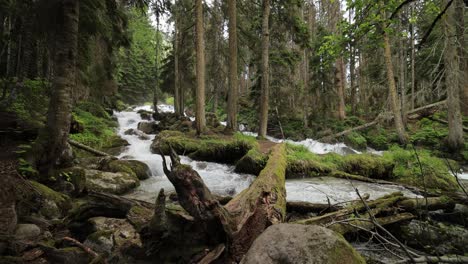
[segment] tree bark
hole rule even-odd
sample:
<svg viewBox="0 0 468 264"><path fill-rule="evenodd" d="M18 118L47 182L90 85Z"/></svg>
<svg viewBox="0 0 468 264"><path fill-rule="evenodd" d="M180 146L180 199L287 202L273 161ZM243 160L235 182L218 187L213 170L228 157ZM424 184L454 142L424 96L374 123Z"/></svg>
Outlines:
<svg viewBox="0 0 468 264"><path fill-rule="evenodd" d="M410 31L411 51L411 110L415 109L415 88L416 84L415 73L415 44L414 31L414 27L412 23L410 21ZM414 11L414 7L412 4L411 6L411 16L413 16Z"/></svg>
<svg viewBox="0 0 468 264"><path fill-rule="evenodd" d="M180 82L179 59L179 33L180 35L179 29L180 25L179 24L179 20L177 11L174 11L175 18L174 33L174 88L174 106L175 114L179 117L183 116L184 115L183 110L180 103L181 98L180 89Z"/></svg>
<svg viewBox="0 0 468 264"><path fill-rule="evenodd" d="M238 105L238 77L237 70L238 66L237 57L237 23L236 18L237 14L236 7L236 0L229 0L228 3L229 25L229 91L228 96L227 119L227 129L233 131L237 131L238 129L237 119Z"/></svg>
<svg viewBox="0 0 468 264"><path fill-rule="evenodd" d="M193 217L201 223L209 224L210 232L216 233L216 228L221 228L228 240L228 258L238 262L248 250L255 239L270 225L283 222L286 215L286 196L285 183L286 161L286 149L284 144L279 144L274 147L265 167L249 188L240 193L224 206L220 205L215 197L206 186L200 176L189 166L180 164L178 157L173 151L171 155L171 170L169 170L163 156L163 168L166 175L175 187L180 205Z"/></svg>
<svg viewBox="0 0 468 264"><path fill-rule="evenodd" d="M459 38L457 35L457 19L455 16L455 5L451 5L446 11L446 13L443 19L444 24L445 46L444 62L445 68L445 80L447 92L448 120L449 126L448 145L451 150L458 150L462 148L464 143L463 136L461 111L460 110L460 89L463 84L463 73L459 70L462 63L462 61L457 50ZM447 4L450 0L443 1L443 5Z"/></svg>
<svg viewBox="0 0 468 264"><path fill-rule="evenodd" d="M263 0L262 30L262 43L261 76L261 89L259 127L258 137L262 138L266 137L267 131L268 120L269 98L269 34L269 26L270 4L270 0Z"/></svg>
<svg viewBox="0 0 468 264"><path fill-rule="evenodd" d="M335 79L338 96L338 118L343 121L346 117L345 106L345 73L343 57L339 57L335 63L336 67L336 75Z"/></svg>
<svg viewBox="0 0 468 264"><path fill-rule="evenodd" d="M52 92L49 106L46 127L42 129L34 146L33 153L36 166L41 173L48 173L56 167L64 164L70 161L71 157L70 145L67 142L70 128L72 101L72 92L76 84L76 64L78 35L79 13L79 0L64 0L60 2L61 8L57 9L62 12L59 16L59 21L57 24L56 41L60 44L56 46L56 53L54 59L55 75L52 84Z"/></svg>
<svg viewBox="0 0 468 264"><path fill-rule="evenodd" d="M383 28L384 50L385 64L386 62L388 84L391 107L394 115L394 122L397 133L401 144L406 144L408 140L405 130L402 118L402 113L401 108L398 97L396 85L394 77L394 72L393 68L392 55L388 33L386 31L386 26L384 23ZM382 13L383 17L385 17L385 13L383 10Z"/></svg>
<svg viewBox="0 0 468 264"><path fill-rule="evenodd" d="M206 128L205 103L205 54L204 37L203 14L203 5L202 0L195 0L196 24L196 80L197 84L196 95L196 126L197 134L203 134Z"/></svg>
<svg viewBox="0 0 468 264"><path fill-rule="evenodd" d="M468 117L468 62L468 56L467 45L465 37L465 13L466 7L462 0L456 0L454 4L455 4L455 10L456 32L457 40L460 62L460 72L461 76L460 91L460 95L461 111L463 115Z"/></svg>

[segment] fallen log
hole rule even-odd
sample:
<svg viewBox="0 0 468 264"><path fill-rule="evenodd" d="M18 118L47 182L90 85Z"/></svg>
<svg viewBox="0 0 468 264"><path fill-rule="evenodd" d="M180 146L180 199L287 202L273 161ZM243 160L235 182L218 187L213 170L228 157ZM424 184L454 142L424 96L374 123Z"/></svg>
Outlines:
<svg viewBox="0 0 468 264"><path fill-rule="evenodd" d="M278 144L274 148L265 167L250 187L236 196L223 207L206 186L198 173L189 166L181 164L175 152L171 150L171 169L167 169L167 164L163 155L163 168L166 175L174 186L177 193L179 204L201 225L207 227L207 231L219 236L218 232L223 232L227 242L225 259L239 262L256 238L270 225L283 222L286 215L286 194L285 185L286 153L285 144ZM158 225L154 221L151 225Z"/></svg>
<svg viewBox="0 0 468 264"><path fill-rule="evenodd" d="M298 202L292 201L294 202L287 202L286 206L287 212L294 212L302 214L313 213L320 213L337 211L342 208L336 205L320 204L305 202Z"/></svg>
<svg viewBox="0 0 468 264"><path fill-rule="evenodd" d="M443 197L428 197L426 198L415 198L407 199L397 202L397 206L401 207L403 210L413 212L420 210L432 210L430 211L442 209L449 210L453 210L455 206L455 202L449 198Z"/></svg>
<svg viewBox="0 0 468 264"><path fill-rule="evenodd" d="M350 218L352 219L348 219L341 221L333 222L326 226L334 231L343 235L350 233L354 233L364 229L369 230L375 228L374 223L368 219ZM414 214L408 213L403 213L382 217L376 218L376 221L379 225L384 226L404 221L407 221L415 218Z"/></svg>
<svg viewBox="0 0 468 264"><path fill-rule="evenodd" d="M69 139L68 140L69 144L79 149L89 152L98 156L111 157L115 159L117 159L118 158L109 154L95 149L85 145L73 140Z"/></svg>
<svg viewBox="0 0 468 264"><path fill-rule="evenodd" d="M442 124L448 125L448 121L437 118L432 116L433 117L430 117L428 118L434 121L438 122ZM464 132L468 132L468 127L462 126L462 128Z"/></svg>
<svg viewBox="0 0 468 264"><path fill-rule="evenodd" d="M388 113L381 113L371 122L355 127L348 129L338 133L322 137L319 141L323 142L327 142L338 137L344 136L352 132L362 130L376 125L383 120L387 120L389 121L393 119L392 114ZM409 119L415 119L419 118L420 114L424 117L432 114L440 108L446 104L446 100L431 104L421 107L415 109L407 112L406 115ZM413 116L417 114L419 116Z"/></svg>

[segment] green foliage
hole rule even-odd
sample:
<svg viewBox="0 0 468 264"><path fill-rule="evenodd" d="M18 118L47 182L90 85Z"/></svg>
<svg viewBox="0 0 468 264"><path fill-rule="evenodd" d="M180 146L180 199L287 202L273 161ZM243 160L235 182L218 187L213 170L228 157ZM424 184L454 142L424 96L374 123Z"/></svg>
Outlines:
<svg viewBox="0 0 468 264"><path fill-rule="evenodd" d="M18 161L18 172L23 176L27 178L30 178L38 175L39 173L29 162L22 158L19 158Z"/></svg>
<svg viewBox="0 0 468 264"><path fill-rule="evenodd" d="M419 157L420 163L418 162L418 158L413 150L408 150L394 146L387 152L385 152L383 158L394 164L393 174L396 179L400 182L420 187L424 187L424 183L429 190L457 190L458 188L454 176L449 173L449 169L443 160L436 157L432 156L430 152L426 150L416 150ZM422 173L420 166L422 166Z"/></svg>
<svg viewBox="0 0 468 264"><path fill-rule="evenodd" d="M84 110L77 106L73 111L72 115L76 121L84 125L84 130L82 133L72 134L71 133L70 138L79 142L86 145L90 146L94 148L101 149L107 148L115 146L115 142L119 140L119 138L116 134L115 128L117 125L116 121L111 120L106 112L97 111L97 113L104 114L108 118L99 117L94 115L90 112ZM97 106L93 104L83 103L86 109L90 109L89 106ZM99 106L97 109L91 108L99 111Z"/></svg>
<svg viewBox="0 0 468 264"><path fill-rule="evenodd" d="M47 95L50 89L50 85L46 80L38 79L26 79L22 88L19 92L16 99L12 104L8 110L12 111L16 113L19 119L23 124L23 126L29 129L37 129L43 126L45 122L45 118L48 106L49 99Z"/></svg>
<svg viewBox="0 0 468 264"><path fill-rule="evenodd" d="M433 148L440 148L443 139L447 137L448 133L447 127L442 125L427 118L422 118L417 124L416 131L412 134L410 138L412 143L416 145L422 145Z"/></svg>
<svg viewBox="0 0 468 264"><path fill-rule="evenodd" d="M354 132L347 134L345 137L345 143L352 147L352 148L359 149L366 149L367 145L367 141L365 137L360 134L356 132Z"/></svg>
<svg viewBox="0 0 468 264"><path fill-rule="evenodd" d="M174 103L174 97L168 97L167 99L166 97L165 103L169 105L173 105Z"/></svg>

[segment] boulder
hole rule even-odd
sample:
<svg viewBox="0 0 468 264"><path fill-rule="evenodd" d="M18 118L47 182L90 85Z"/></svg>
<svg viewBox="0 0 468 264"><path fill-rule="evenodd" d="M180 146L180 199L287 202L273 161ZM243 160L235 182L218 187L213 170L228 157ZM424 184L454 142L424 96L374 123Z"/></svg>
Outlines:
<svg viewBox="0 0 468 264"><path fill-rule="evenodd" d="M41 208L40 207L39 213L47 219L57 219L61 217L61 212L59 208L55 202L51 200L45 199L47 200L43 201Z"/></svg>
<svg viewBox="0 0 468 264"><path fill-rule="evenodd" d="M54 202L56 206L60 209L60 213L62 214L66 214L71 207L71 201L70 197L64 194L57 192L46 186L37 182L33 181L29 181L31 185L32 185L39 195L42 201L39 208L37 209L41 210L41 208L45 206L50 208L50 201ZM50 213L54 214L54 212Z"/></svg>
<svg viewBox="0 0 468 264"><path fill-rule="evenodd" d="M139 186L139 179L129 173L123 172L116 172L118 173L100 171L96 170L85 170L86 180L86 189L91 191L102 192L106 192L119 195L127 192Z"/></svg>
<svg viewBox="0 0 468 264"><path fill-rule="evenodd" d="M15 232L15 237L18 239L28 239L28 240L36 238L40 236L41 234L41 230L37 225L33 224L18 224L16 229Z"/></svg>
<svg viewBox="0 0 468 264"><path fill-rule="evenodd" d="M135 229L126 219L122 219L99 217L89 218L88 222L92 225L95 232L88 236L84 243L87 246L99 253L107 253L109 254L116 249L121 249L126 246L131 245L138 247L141 247L142 245L139 233Z"/></svg>
<svg viewBox="0 0 468 264"><path fill-rule="evenodd" d="M152 122L139 122L137 127L138 129L139 130L147 134L154 134L158 132L158 126L156 122L154 121Z"/></svg>
<svg viewBox="0 0 468 264"><path fill-rule="evenodd" d="M336 263L348 264L353 263L365 263L364 259L356 252L342 236L326 228L315 225L283 224L279 224L268 227L255 241L241 262L241 263L248 264L260 263L264 264L283 263L327 263L331 264Z"/></svg>
<svg viewBox="0 0 468 264"><path fill-rule="evenodd" d="M52 261L49 263L55 263L78 264L86 264L91 263L92 260L89 254L82 249L77 247L69 247L58 249L52 248L45 248L45 253L47 260Z"/></svg>
<svg viewBox="0 0 468 264"><path fill-rule="evenodd" d="M125 135L132 135L139 136L137 137L141 140L149 140L150 138L151 137L141 131L134 129L129 129L124 132Z"/></svg>
<svg viewBox="0 0 468 264"><path fill-rule="evenodd" d="M137 160L123 160L103 159L100 163L99 169L104 171L115 172L115 173L119 172L123 172L128 173L140 180L148 179L151 175L151 172L147 164Z"/></svg>

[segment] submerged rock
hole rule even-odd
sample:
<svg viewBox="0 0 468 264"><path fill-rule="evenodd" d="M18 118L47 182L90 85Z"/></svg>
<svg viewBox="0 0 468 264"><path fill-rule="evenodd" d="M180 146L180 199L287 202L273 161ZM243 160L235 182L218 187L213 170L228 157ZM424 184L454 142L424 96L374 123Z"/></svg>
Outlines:
<svg viewBox="0 0 468 264"><path fill-rule="evenodd" d="M91 191L102 192L106 192L119 195L127 192L134 188L139 187L139 180L135 177L128 173L124 172L116 172L118 173L100 171L96 170L85 170L86 174L86 188Z"/></svg>
<svg viewBox="0 0 468 264"><path fill-rule="evenodd" d="M344 264L359 263L365 263L364 259L356 252L342 236L326 228L320 226L314 225L309 226L296 224L279 224L268 227L255 241L241 262L244 264L253 264L260 263L264 264L289 263L340 263Z"/></svg>
<svg viewBox="0 0 468 264"><path fill-rule="evenodd" d="M141 140L149 140L150 138L151 137L141 131L140 131L132 128L127 130L123 133L126 135L132 135L139 136L137 137Z"/></svg>

